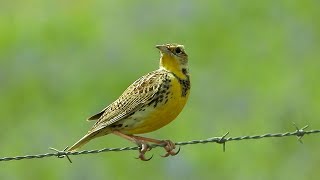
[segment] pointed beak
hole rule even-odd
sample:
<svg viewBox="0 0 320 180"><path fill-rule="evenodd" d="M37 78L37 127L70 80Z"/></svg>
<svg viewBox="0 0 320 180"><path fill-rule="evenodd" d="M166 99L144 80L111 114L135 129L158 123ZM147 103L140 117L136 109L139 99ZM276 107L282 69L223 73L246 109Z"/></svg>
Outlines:
<svg viewBox="0 0 320 180"><path fill-rule="evenodd" d="M169 51L169 50L166 45L156 45L157 50L158 49L163 53L165 53Z"/></svg>

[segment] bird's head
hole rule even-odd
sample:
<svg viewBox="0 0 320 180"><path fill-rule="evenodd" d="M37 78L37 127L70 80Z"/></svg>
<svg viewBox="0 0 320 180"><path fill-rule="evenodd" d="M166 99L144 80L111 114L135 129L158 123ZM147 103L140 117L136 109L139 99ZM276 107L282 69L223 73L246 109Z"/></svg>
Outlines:
<svg viewBox="0 0 320 180"><path fill-rule="evenodd" d="M181 78L184 78L188 73L188 56L186 53L183 45L175 44L165 44L163 45L159 45L155 46L160 50L161 55L160 62L160 68L163 68L171 72L172 72Z"/></svg>

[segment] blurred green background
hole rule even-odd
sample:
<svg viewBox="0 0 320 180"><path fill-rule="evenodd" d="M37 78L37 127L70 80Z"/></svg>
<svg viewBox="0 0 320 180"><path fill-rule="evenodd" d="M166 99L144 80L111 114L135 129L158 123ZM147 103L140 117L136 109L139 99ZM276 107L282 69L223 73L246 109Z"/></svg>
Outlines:
<svg viewBox="0 0 320 180"><path fill-rule="evenodd" d="M144 0L132 1L116 0L106 1L64 1L40 0L18 1L0 1L0 108L1 124L0 139L0 157L43 153L50 152L47 147L54 147L60 149L72 144L85 134L92 124L85 121L87 117L99 111L118 97L127 86L140 76L158 67L159 51L153 47L157 44L173 42L184 44L189 56L192 85L190 100L178 119L159 131L147 134L148 137L178 141L182 141L220 136L230 130L230 136L235 136L292 131L296 130L291 122L295 122L301 127L307 124L313 129L320 129L320 21L319 0L289 1L257 1L253 0L235 1L224 0L202 1L183 0L148 1ZM73 163L68 163L67 159L49 158L18 161L0 162L0 179L156 179L309 179L316 179L320 177L319 134L304 137L302 145L294 137L234 142L227 143L226 152L222 153L222 147L217 144L183 146L179 156L164 158L157 156L164 153L163 149L154 149L147 155L155 154L154 158L148 163L133 159L139 154L135 151L114 152L91 155L71 156ZM98 149L106 147L134 146L130 142L111 135L90 142L83 149Z"/></svg>

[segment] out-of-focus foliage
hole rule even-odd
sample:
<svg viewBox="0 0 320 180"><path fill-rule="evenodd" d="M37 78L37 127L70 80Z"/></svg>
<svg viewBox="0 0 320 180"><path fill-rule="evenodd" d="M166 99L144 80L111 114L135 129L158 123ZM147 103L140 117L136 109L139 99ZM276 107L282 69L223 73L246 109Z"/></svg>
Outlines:
<svg viewBox="0 0 320 180"><path fill-rule="evenodd" d="M146 136L179 141L219 136L230 130L230 136L247 135L294 130L292 121L301 126L308 124L315 129L320 129L320 2L315 0L294 1L257 1L253 0L237 1L220 0L206 1L143 1L61 1L38 0L20 1L0 1L0 104L1 128L0 135L1 157L49 152L48 147L62 148L72 144L87 132L93 123L86 122L85 118L98 111L118 97L127 86L140 76L158 67L159 54L153 45L171 42L184 44L189 56L192 79L192 89L190 99L182 114L170 125ZM73 164L57 158L4 162L0 162L0 179L155 179L319 179L320 150L319 135L312 135L304 138L304 144L300 144L295 138L268 139L253 141L229 142L225 154L217 144L184 146L178 156L164 159L157 155L164 153L161 149L154 149L149 154L155 153L155 157L149 163L133 159L138 153L134 151L93 155L72 156ZM129 146L133 144L111 135L90 142L83 149Z"/></svg>

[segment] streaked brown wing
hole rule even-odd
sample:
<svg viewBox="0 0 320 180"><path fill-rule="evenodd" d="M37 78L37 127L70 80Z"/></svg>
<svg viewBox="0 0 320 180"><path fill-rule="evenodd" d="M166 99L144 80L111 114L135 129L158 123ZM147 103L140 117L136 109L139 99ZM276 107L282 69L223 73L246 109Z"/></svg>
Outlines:
<svg viewBox="0 0 320 180"><path fill-rule="evenodd" d="M161 83L164 77L167 72L163 70L157 70L143 76L130 85L119 98L108 106L102 111L97 114L90 117L90 120L94 119L98 119L90 131L93 132L108 126L126 117L147 103L158 91Z"/></svg>

